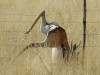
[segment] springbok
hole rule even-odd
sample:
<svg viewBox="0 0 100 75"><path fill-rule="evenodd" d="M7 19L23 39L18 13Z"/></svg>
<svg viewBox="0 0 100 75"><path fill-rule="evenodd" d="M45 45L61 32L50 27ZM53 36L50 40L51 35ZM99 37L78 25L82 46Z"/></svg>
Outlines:
<svg viewBox="0 0 100 75"><path fill-rule="evenodd" d="M26 50L32 47L48 47L52 48L52 58L53 62L59 61L63 59L64 60L69 59L69 56L71 52L71 50L69 46L67 37L66 32L66 31L55 22L49 23L46 21L45 15L45 11L43 11L37 18L31 27L26 33L27 34L31 31L34 26L40 18L41 17L42 17L42 21L41 32L45 34L46 36L45 40L43 42L35 43L31 43L24 48L18 55L19 56L20 55ZM76 49L78 47L77 45Z"/></svg>
<svg viewBox="0 0 100 75"><path fill-rule="evenodd" d="M55 26L54 28L52 27L50 28L47 34L47 35L46 39L42 42L38 43L31 43L25 47L21 53L22 53L26 50L32 47L48 47L52 48L52 58L54 62L56 61L64 58L66 61L66 58L68 58L70 52L70 48L68 42L68 41L65 30L61 27L59 26Z"/></svg>
<svg viewBox="0 0 100 75"><path fill-rule="evenodd" d="M26 32L27 35L32 29L37 22L40 18L41 17L42 17L42 21L41 32L45 34L46 36L45 40L43 42L35 43L31 43L24 48L17 56L21 55L24 51L32 47L48 47L52 48L52 58L54 62L60 60L64 59L64 60L68 59L70 51L70 48L68 42L67 36L65 30L61 27L55 22L49 23L46 21L45 15L45 11L43 11L37 18L29 30L29 31Z"/></svg>

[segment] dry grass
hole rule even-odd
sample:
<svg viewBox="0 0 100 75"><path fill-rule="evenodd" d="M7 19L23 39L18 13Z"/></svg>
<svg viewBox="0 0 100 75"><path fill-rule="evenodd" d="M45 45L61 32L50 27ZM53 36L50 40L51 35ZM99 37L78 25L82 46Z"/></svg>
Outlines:
<svg viewBox="0 0 100 75"><path fill-rule="evenodd" d="M0 71L1 71L1 75L11 75L15 74L16 75L21 75L19 74L24 75L99 75L100 73L99 69L100 69L99 53L94 54L93 51L86 51L85 58L84 56L84 61L82 64L82 57L81 52L79 56L80 56L78 61L74 59L69 62L64 63L54 64L51 62L51 59L48 59L51 57L48 57L50 55L46 55L48 56L46 57L45 58L46 54L44 52L44 56L42 55L43 53L38 52L38 55L37 52L32 51L32 53L29 51L28 51L25 53L14 61L14 62L9 64L3 60L6 60L3 58L1 63L0 64L4 64L0 66L2 67ZM43 49L40 50L44 51ZM31 53L28 53L29 52Z"/></svg>
<svg viewBox="0 0 100 75"><path fill-rule="evenodd" d="M52 63L51 56L51 49L49 48L36 48L30 49L25 52L12 63L9 63L11 59L13 59L28 43L36 41L40 41L44 40L44 35L40 33L39 28L40 23L41 25L41 21L39 21L35 27L29 35L25 35L24 32L28 30L38 15L45 9L46 11L47 16L46 16L48 21L50 22L55 21L57 22L66 30L68 38L69 43L69 45L72 39L73 41L73 42L78 44L80 41L81 40L82 42L82 37L83 29L82 31L83 25L82 27L83 13L83 0L67 0L65 1L59 0L60 1L54 0L53 1L49 0L6 0L1 0L0 3L0 75L100 75L100 50L99 51L100 45L99 47L100 41L100 34L99 36L100 27L99 25L100 19L98 11L88 11L87 14L87 22L88 20L87 27L87 41L86 45L87 45L85 52L84 60L82 64L82 53L79 54L78 58L79 60L77 61L74 59L71 61L67 63L62 63L56 64L56 65ZM100 8L100 1L96 2L95 0L88 0L87 3L88 4L87 7L88 10L99 10ZM79 49L78 47L78 50L82 50L82 43Z"/></svg>

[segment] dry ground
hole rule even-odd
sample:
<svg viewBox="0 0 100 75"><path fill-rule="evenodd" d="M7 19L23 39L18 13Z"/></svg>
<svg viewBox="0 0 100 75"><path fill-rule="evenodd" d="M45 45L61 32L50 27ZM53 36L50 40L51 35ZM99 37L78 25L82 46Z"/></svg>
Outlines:
<svg viewBox="0 0 100 75"><path fill-rule="evenodd" d="M55 21L59 23L66 31L68 37L69 43L69 45L72 39L73 41L73 42L78 44L80 41L81 40L82 42L83 24L82 26L83 16L83 0L52 0L54 1L48 0L0 0L0 75L100 75L100 49L99 51L100 45L100 0L87 0L87 38L85 54L84 58L84 62L82 64L82 54L80 53L78 62L74 60L68 63L62 64L61 64L58 66L52 64L51 59L51 49L49 48L36 48L30 49L28 50L15 60L14 62L10 63L10 60L14 58L25 46L31 42L38 41L36 40L40 41L44 40L45 36L39 32L40 28L39 30L41 24L41 20L37 23L35 27L29 35L25 35L24 32L28 30L38 15L44 10L46 10L46 17L49 23L50 22ZM81 45L78 50L82 50L82 43Z"/></svg>

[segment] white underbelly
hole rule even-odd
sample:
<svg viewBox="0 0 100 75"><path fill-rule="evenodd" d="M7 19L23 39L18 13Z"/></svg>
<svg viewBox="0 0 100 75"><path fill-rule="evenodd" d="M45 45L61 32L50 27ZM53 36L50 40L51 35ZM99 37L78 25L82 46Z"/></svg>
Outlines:
<svg viewBox="0 0 100 75"><path fill-rule="evenodd" d="M52 48L52 58L53 62L58 62L63 60L63 54L61 46L56 47Z"/></svg>

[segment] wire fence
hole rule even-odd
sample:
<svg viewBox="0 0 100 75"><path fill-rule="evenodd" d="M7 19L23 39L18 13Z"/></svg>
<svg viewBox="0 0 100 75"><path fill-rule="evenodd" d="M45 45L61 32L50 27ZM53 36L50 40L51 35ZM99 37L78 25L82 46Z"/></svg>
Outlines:
<svg viewBox="0 0 100 75"><path fill-rule="evenodd" d="M39 15L29 14L13 14L15 13L8 14L4 13L6 14L2 13L0 13L1 16L8 16L6 17L15 16L25 16L32 17L37 16ZM20 23L31 23L35 21L16 21L18 20L14 21L12 20L6 21L8 20L1 21L0 19L0 23L4 22L6 23L10 22L13 23L11 22ZM11 32L20 33L25 33L25 31L21 30L23 31L14 31L8 30L10 31L6 30L8 31L1 31L0 29L0 33L13 33ZM78 10L80 11L75 11L63 12L64 14L75 13L79 13L79 12L83 13L83 10ZM100 35L100 33L88 33L85 35L89 35L98 36ZM99 11L100 13L100 10L87 10L87 12L99 12L97 14L100 14ZM67 33L67 35L72 35L70 34L77 35L81 35L82 36L84 34L76 33ZM89 22L88 21L85 23L89 24L87 23L92 23L89 25L96 23L97 24L98 23L98 26L100 22ZM82 24L84 22L65 22L68 23L81 23ZM47 14L46 16L54 15L54 14L58 14L59 13L55 13L53 14ZM17 46L15 45L0 45L1 46ZM100 46L85 46L88 47L100 47ZM16 45L19 46L24 46L22 45ZM82 47L84 46L79 46ZM17 23L16 25L18 25ZM99 16L98 17L99 19ZM1 25L2 24L0 24L0 25Z"/></svg>
<svg viewBox="0 0 100 75"><path fill-rule="evenodd" d="M4 13L0 13L0 15L7 15L12 16L10 15L19 16L32 16L30 17L34 16L38 16L39 15L31 14L18 14L14 13L16 14L12 13L10 14ZM65 14L70 13L78 13L76 12L80 13L78 12L83 12L83 10L77 10L79 11L74 11L62 12L63 14L67 13ZM99 14L100 10L87 10L87 12L94 12L94 11L98 12L99 15L100 13ZM48 16L53 15L51 14L46 14L46 16ZM54 13L53 14L58 14L56 13L58 12ZM87 14L87 16L88 16L88 15Z"/></svg>

